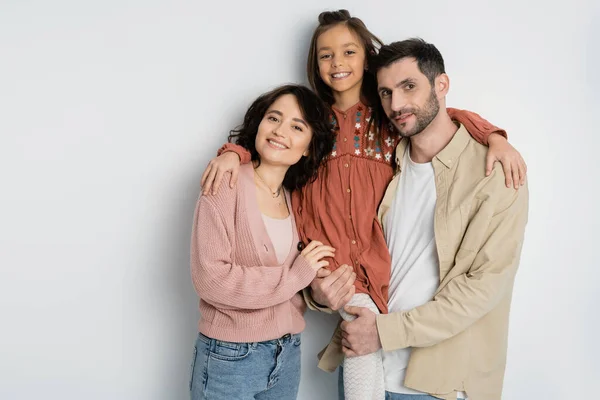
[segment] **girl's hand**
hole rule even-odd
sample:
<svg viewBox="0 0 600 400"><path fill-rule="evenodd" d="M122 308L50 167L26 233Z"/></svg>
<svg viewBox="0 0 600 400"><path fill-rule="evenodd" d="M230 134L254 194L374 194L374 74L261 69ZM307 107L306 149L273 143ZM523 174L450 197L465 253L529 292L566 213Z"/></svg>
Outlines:
<svg viewBox="0 0 600 400"><path fill-rule="evenodd" d="M225 172L231 172L230 186L232 187L236 184L240 165L240 158L235 152L226 152L211 160L208 165L202 176L201 183L203 195L207 195L211 190L213 195L217 193Z"/></svg>
<svg viewBox="0 0 600 400"><path fill-rule="evenodd" d="M491 134L488 140L489 148L486 159L486 176L489 176L493 168L493 164L498 160L501 164L504 171L506 184L507 188L513 186L517 189L525 184L525 179L527 171L526 163L518 151L502 136L498 134Z"/></svg>

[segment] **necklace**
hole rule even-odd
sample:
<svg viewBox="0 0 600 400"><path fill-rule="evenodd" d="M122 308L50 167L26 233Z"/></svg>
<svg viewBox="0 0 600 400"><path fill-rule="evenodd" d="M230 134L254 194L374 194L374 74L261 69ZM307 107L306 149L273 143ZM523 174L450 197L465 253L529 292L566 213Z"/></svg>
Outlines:
<svg viewBox="0 0 600 400"><path fill-rule="evenodd" d="M261 176L256 169L254 171L256 175L259 179L268 189L271 192L272 196L274 199L279 197L281 193L282 185L281 185L274 191L273 191Z"/></svg>

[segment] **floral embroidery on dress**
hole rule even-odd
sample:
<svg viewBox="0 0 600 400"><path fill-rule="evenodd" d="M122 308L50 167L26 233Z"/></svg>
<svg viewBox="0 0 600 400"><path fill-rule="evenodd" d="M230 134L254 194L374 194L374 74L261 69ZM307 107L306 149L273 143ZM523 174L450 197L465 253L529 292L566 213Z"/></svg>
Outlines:
<svg viewBox="0 0 600 400"><path fill-rule="evenodd" d="M354 155L364 158L369 158L380 162L391 163L393 150L397 142L394 137L396 135L392 129L382 131L382 137L378 137L376 124L369 124L372 120L372 109L368 107L359 106L356 112L354 122L354 130L353 141ZM333 149L328 158L333 158L346 154L338 148L337 144L339 132L339 125L336 117L333 112L330 118L331 125L331 129L335 134Z"/></svg>
<svg viewBox="0 0 600 400"><path fill-rule="evenodd" d="M335 116L332 112L330 121L331 125L331 130L333 134L334 132L333 146L332 150L331 157L336 157L337 155L337 135L336 133L337 121Z"/></svg>

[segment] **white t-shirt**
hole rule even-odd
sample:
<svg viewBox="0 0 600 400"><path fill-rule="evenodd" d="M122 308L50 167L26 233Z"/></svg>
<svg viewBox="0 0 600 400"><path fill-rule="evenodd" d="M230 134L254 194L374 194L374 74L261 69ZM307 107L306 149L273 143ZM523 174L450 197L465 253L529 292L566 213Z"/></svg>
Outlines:
<svg viewBox="0 0 600 400"><path fill-rule="evenodd" d="M393 204L387 214L385 224L387 228L385 234L392 261L388 307L390 313L412 309L431 300L439 284L439 264L434 232L434 215L436 203L436 192L434 170L431 163L417 164L410 159L410 146L408 146L402 161L402 171ZM384 352L383 360L386 390L395 393L424 394L403 386L411 348L406 348L390 352ZM459 393L459 398L467 398L463 393Z"/></svg>

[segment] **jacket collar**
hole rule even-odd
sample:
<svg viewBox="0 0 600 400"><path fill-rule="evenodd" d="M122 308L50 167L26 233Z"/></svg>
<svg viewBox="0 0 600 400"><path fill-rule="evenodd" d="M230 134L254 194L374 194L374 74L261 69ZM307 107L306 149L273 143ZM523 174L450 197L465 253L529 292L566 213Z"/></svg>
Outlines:
<svg viewBox="0 0 600 400"><path fill-rule="evenodd" d="M459 128L447 146L443 149L434 157L444 166L449 169L453 166L470 141L470 135L464 126L460 124ZM402 164L402 158L409 143L409 138L403 138L396 147L395 156L397 168L397 172L401 172Z"/></svg>

